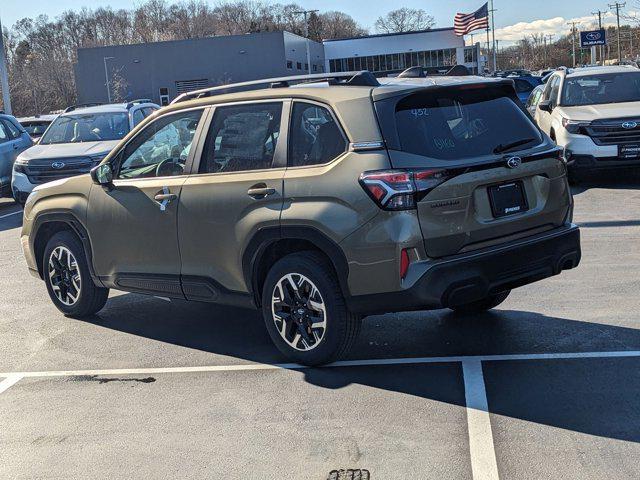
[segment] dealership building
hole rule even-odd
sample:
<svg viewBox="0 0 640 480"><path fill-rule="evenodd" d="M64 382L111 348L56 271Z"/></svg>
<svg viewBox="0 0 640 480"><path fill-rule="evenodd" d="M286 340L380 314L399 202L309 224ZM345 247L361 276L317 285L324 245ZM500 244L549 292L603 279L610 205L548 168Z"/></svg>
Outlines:
<svg viewBox="0 0 640 480"><path fill-rule="evenodd" d="M484 66L479 44L465 47L463 38L455 35L452 27L420 31L378 35L314 42L288 32L266 32L183 40L79 49L75 69L76 85L79 103L106 102L119 98L124 99L149 98L160 104L166 104L183 92L212 86L267 78L314 73L368 70L379 76L394 75L409 67L419 66L444 70L453 65L462 64L474 71L482 70ZM307 62L307 42L310 50L310 66Z"/></svg>

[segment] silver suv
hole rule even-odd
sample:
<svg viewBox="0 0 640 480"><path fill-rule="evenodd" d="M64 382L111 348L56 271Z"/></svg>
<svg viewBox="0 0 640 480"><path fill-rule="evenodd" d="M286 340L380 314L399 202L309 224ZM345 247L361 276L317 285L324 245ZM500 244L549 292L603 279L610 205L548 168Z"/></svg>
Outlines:
<svg viewBox="0 0 640 480"><path fill-rule="evenodd" d="M91 168L99 163L124 136L143 120L160 107L145 98L125 103L102 105L78 105L67 108L64 113L57 117L45 131L37 145L19 155L15 162L11 181L13 198L22 205L35 186L43 183L89 172Z"/></svg>

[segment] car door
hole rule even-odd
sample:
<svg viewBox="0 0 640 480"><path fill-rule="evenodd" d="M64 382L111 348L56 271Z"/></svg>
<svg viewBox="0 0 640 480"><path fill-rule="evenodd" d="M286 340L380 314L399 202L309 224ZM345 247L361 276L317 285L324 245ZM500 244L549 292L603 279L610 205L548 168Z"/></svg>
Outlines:
<svg viewBox="0 0 640 480"><path fill-rule="evenodd" d="M179 281L180 261L177 239L177 219L179 198L190 167L195 149L191 148L200 132L204 109L198 108L164 115L156 119L128 141L112 159L114 177L112 189L94 185L91 189L87 216L88 230L92 247L95 273L109 286L130 291L137 291L175 297L183 297Z"/></svg>
<svg viewBox="0 0 640 480"><path fill-rule="evenodd" d="M286 163L286 138L289 101L266 100L216 106L211 115L205 138L204 133L192 174L183 185L178 220L178 233L182 263L182 282L185 295L190 299L234 303L248 290L243 277L242 255L251 239L259 230L271 227L278 227L282 205L283 179Z"/></svg>

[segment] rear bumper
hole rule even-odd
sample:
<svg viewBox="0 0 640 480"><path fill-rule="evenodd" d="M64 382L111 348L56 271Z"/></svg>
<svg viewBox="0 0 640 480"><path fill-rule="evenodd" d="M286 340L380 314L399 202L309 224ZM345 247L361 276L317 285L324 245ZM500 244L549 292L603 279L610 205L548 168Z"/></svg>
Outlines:
<svg viewBox="0 0 640 480"><path fill-rule="evenodd" d="M616 156L606 157L599 157L591 155L573 154L568 163L568 167L570 171L583 171L590 170L628 168L640 166L640 159L624 159Z"/></svg>
<svg viewBox="0 0 640 480"><path fill-rule="evenodd" d="M535 236L516 241L502 246L455 256L444 259L417 263L412 265L405 281L410 287L400 291L372 295L352 296L347 300L349 308L356 313L368 314L440 308L458 305L481 299L491 294L519 287L558 274L562 271L576 267L579 263L581 256L579 228L571 224Z"/></svg>

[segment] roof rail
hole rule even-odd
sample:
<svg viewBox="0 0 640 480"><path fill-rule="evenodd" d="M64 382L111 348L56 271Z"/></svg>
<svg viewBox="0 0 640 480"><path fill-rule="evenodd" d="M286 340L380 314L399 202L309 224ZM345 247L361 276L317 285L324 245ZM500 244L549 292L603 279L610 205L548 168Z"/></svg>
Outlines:
<svg viewBox="0 0 640 480"><path fill-rule="evenodd" d="M103 105L104 104L95 102L93 103L85 103L72 105L64 109L63 113L71 112L80 108L84 108Z"/></svg>
<svg viewBox="0 0 640 480"><path fill-rule="evenodd" d="M428 76L467 76L472 74L467 67L463 65L453 65L450 69L443 73L439 73L438 69L418 67L412 67L408 68L399 74L397 78L424 78Z"/></svg>
<svg viewBox="0 0 640 480"><path fill-rule="evenodd" d="M151 99L145 98L139 98L141 99L136 99L126 102L126 108L129 109L135 105L141 104L144 103L153 103Z"/></svg>
<svg viewBox="0 0 640 480"><path fill-rule="evenodd" d="M368 71L354 71L350 72L346 72L323 74L316 74L274 78L224 85L202 89L184 93L179 96L170 103L173 104L193 99L238 92L274 88L284 88L297 84L327 82L333 85L356 86L367 86L374 87L380 85L374 75Z"/></svg>

